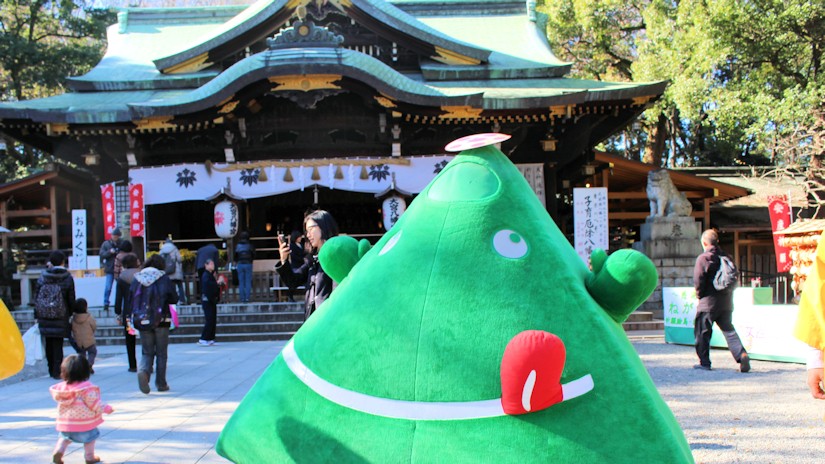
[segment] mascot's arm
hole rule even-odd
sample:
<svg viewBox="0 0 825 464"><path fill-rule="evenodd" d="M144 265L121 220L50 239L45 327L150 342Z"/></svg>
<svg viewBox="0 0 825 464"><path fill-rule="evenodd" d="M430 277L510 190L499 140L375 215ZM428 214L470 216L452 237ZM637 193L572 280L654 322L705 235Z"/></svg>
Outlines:
<svg viewBox="0 0 825 464"><path fill-rule="evenodd" d="M339 283L344 279L359 260L371 249L371 245L366 239L362 239L360 242L350 236L336 236L326 241L322 247L318 256L321 266L326 274L336 282Z"/></svg>
<svg viewBox="0 0 825 464"><path fill-rule="evenodd" d="M592 271L586 281L586 287L591 295L606 311L616 322L622 322L651 295L658 282L658 274L654 264L643 254L635 250L625 249L617 251L608 257L604 250L596 249L591 256Z"/></svg>

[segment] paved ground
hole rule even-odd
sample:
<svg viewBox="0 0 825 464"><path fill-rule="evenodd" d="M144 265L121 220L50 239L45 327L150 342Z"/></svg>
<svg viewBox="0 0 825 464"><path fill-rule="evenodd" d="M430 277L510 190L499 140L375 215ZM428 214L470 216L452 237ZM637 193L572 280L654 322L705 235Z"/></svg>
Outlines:
<svg viewBox="0 0 825 464"><path fill-rule="evenodd" d="M633 342L661 393L676 415L685 432L697 463L804 463L825 462L825 402L812 401L804 384L804 366L793 364L754 361L752 374L739 374L727 351L713 350L714 371L693 371L694 357L692 347L665 344L661 337L634 338ZM280 350L285 342L239 342L208 348L191 345L170 346L169 392L144 395L137 390L135 375L126 372L125 348L102 346L93 381L101 386L104 399L117 409L100 428L102 435L96 451L107 463L216 463L225 461L214 452L213 446L223 425L245 393ZM55 407L47 388L55 382L44 374L21 381L13 377L0 385L0 463L48 462L56 437L54 426ZM67 463L83 462L82 446L72 445L65 459Z"/></svg>

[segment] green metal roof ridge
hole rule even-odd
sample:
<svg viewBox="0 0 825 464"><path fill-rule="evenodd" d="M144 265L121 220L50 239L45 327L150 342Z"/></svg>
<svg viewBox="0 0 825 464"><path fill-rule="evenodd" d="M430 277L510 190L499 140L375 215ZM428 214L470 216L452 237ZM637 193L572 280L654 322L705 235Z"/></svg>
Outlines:
<svg viewBox="0 0 825 464"><path fill-rule="evenodd" d="M454 91L460 94L475 92L484 92L484 109L495 110L530 109L544 107L612 101L631 101L635 98L648 97L657 97L663 93L669 82L664 81L645 83L607 83L600 81L576 80L561 77L546 79L515 79L495 81L449 81L428 83L433 87L449 94Z"/></svg>
<svg viewBox="0 0 825 464"><path fill-rule="evenodd" d="M215 106L246 86L277 75L336 74L364 82L384 94L401 101L422 105L467 105L482 106L481 93L466 93L458 92L448 95L419 81L411 79L369 55L347 49L346 48L286 48L262 52L251 56L237 63L203 86L175 98L129 104L140 117L155 115L158 109L164 109L164 115L189 113Z"/></svg>
<svg viewBox="0 0 825 464"><path fill-rule="evenodd" d="M154 61L157 69L166 69L208 52L219 46L223 45L232 40L236 39L250 31L254 31L265 26L276 13L289 4L290 0L260 0L245 9L235 17L228 21L222 26L203 38L197 44Z"/></svg>
<svg viewBox="0 0 825 464"><path fill-rule="evenodd" d="M286 0L260 0L222 26L201 39L198 43L176 53L154 60L155 66L160 70L168 69L202 55L207 54L234 41L242 41L241 37L252 31L256 34L262 34L264 30L275 29L283 25L294 12L294 2ZM462 41L457 40L425 24L406 12L383 0L351 0L343 5L345 12L354 14L360 19L378 28L389 28L420 42L438 47L483 62L487 61L490 51ZM289 7L288 15L282 10ZM358 15L362 11L365 16Z"/></svg>
<svg viewBox="0 0 825 464"><path fill-rule="evenodd" d="M527 60L496 52L492 52L489 63L484 65L469 66L447 65L431 61L422 62L420 66L424 77L429 81L470 80L488 79L492 80L497 79L551 78L556 77L562 77L570 71L572 64L550 65Z"/></svg>
<svg viewBox="0 0 825 464"><path fill-rule="evenodd" d="M404 34L427 43L485 62L489 59L491 51L451 37L424 23L414 16L384 0L350 0L354 6L377 19L385 25L389 26Z"/></svg>

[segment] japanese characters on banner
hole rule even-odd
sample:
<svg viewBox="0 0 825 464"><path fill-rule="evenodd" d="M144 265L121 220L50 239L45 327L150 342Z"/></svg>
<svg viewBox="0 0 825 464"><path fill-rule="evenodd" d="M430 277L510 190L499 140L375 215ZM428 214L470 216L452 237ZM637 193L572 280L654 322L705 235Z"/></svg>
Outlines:
<svg viewBox="0 0 825 464"><path fill-rule="evenodd" d="M111 233L116 226L115 192L115 186L114 182L109 184L101 185L102 206L103 212L104 234L104 239L108 241L111 237Z"/></svg>
<svg viewBox="0 0 825 464"><path fill-rule="evenodd" d="M592 251L597 248L608 251L609 247L608 218L608 193L607 188L574 188L574 242L576 251L586 264L589 265L590 256Z"/></svg>
<svg viewBox="0 0 825 464"><path fill-rule="evenodd" d="M130 216L130 237L145 237L145 218L144 207L143 184L132 184L129 188Z"/></svg>
<svg viewBox="0 0 825 464"><path fill-rule="evenodd" d="M404 198L398 195L392 195L383 200L382 209L383 223L385 231L389 231L397 222L406 209L406 202Z"/></svg>
<svg viewBox="0 0 825 464"><path fill-rule="evenodd" d="M239 210L236 204L230 201L221 201L214 206L214 225L216 235L222 238L227 239L235 236L238 232L239 218Z"/></svg>
<svg viewBox="0 0 825 464"><path fill-rule="evenodd" d="M72 254L69 258L69 269L87 269L87 223L86 210L72 210Z"/></svg>
<svg viewBox="0 0 825 464"><path fill-rule="evenodd" d="M776 260L777 260L777 272L788 272L792 266L792 260L790 257L790 247L780 245L780 240L785 236L782 234L775 234L785 229L791 224L792 219L790 206L785 195L768 196L770 218L772 227Z"/></svg>

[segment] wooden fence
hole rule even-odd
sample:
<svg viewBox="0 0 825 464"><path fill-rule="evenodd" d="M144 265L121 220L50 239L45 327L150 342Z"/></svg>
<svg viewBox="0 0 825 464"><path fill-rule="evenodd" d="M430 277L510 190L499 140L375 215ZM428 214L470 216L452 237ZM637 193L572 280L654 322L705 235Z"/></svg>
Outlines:
<svg viewBox="0 0 825 464"><path fill-rule="evenodd" d="M274 271L257 271L252 273L252 281L250 297L250 302L269 302L302 301L304 286L290 291L290 289L281 283L279 275ZM185 274L184 283L186 294L186 301L190 304L199 304L199 285L196 274ZM229 272L221 272L230 283L229 288L221 296L221 303L238 303L240 299L238 286L231 285L231 276Z"/></svg>

